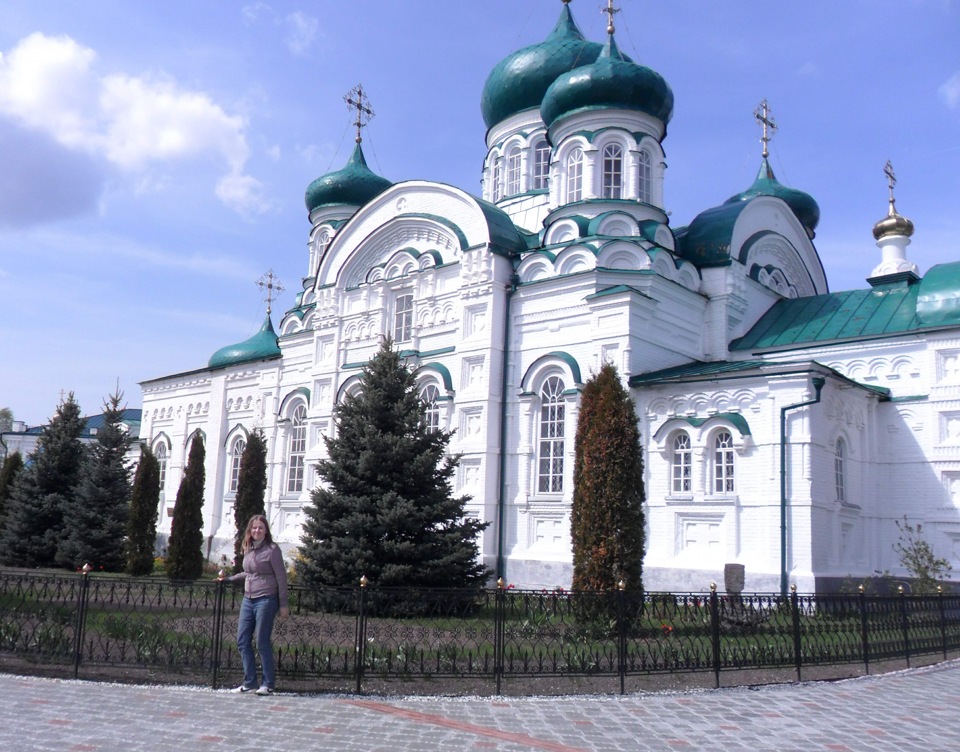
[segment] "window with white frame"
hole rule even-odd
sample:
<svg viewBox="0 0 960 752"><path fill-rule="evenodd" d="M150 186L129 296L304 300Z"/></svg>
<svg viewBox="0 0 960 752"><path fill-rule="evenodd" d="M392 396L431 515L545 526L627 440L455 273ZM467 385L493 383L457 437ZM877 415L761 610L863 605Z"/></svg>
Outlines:
<svg viewBox="0 0 960 752"><path fill-rule="evenodd" d="M495 160L493 168L493 173L492 200L495 202L500 200L502 196L502 170L500 158L498 156Z"/></svg>
<svg viewBox="0 0 960 752"><path fill-rule="evenodd" d="M578 147L572 150L567 157L566 162L566 190L565 201L569 203L581 200L583 193L583 166L584 154L582 149Z"/></svg>
<svg viewBox="0 0 960 752"><path fill-rule="evenodd" d="M287 490L288 494L300 493L303 489L304 471L304 464L306 449L307 426L306 421L306 407L301 403L295 408L291 417L291 426L288 459L288 471Z"/></svg>
<svg viewBox="0 0 960 752"><path fill-rule="evenodd" d="M521 152L519 147L512 147L507 155L506 176L506 185L505 196L511 196L520 193L521 173Z"/></svg>
<svg viewBox="0 0 960 752"><path fill-rule="evenodd" d="M412 336L413 312L413 295L409 293L405 293L397 296L395 303L394 326L394 331L393 335L395 342L405 342L410 340Z"/></svg>
<svg viewBox="0 0 960 752"><path fill-rule="evenodd" d="M713 493L718 494L726 494L733 493L735 489L735 474L733 438L729 431L723 430L715 435L713 443Z"/></svg>
<svg viewBox="0 0 960 752"><path fill-rule="evenodd" d="M541 139L535 143L533 148L534 156L533 189L538 190L548 188L548 183L550 160L550 147L545 139Z"/></svg>
<svg viewBox="0 0 960 752"><path fill-rule="evenodd" d="M638 200L649 204L652 200L652 170L651 157L648 151L643 150L639 152L638 167Z"/></svg>
<svg viewBox="0 0 960 752"><path fill-rule="evenodd" d="M242 456L245 449L246 443L242 438L238 438L234 443L230 459L228 489L230 493L237 493L239 479Z"/></svg>
<svg viewBox="0 0 960 752"><path fill-rule="evenodd" d="M553 376L545 381L540 391L540 407L537 486L539 492L548 493L559 493L563 491L565 415L565 406L563 400L564 383L559 377Z"/></svg>
<svg viewBox="0 0 960 752"><path fill-rule="evenodd" d="M844 439L841 437L836 440L834 461L835 477L836 500L841 503L846 502L845 485L845 468L844 464L846 452Z"/></svg>
<svg viewBox="0 0 960 752"><path fill-rule="evenodd" d="M608 144L603 148L602 157L603 190L602 192L603 198L618 199L622 197L623 159L623 148L618 144Z"/></svg>
<svg viewBox="0 0 960 752"><path fill-rule="evenodd" d="M420 391L420 399L425 404L424 425L428 431L436 431L440 429L440 408L438 401L440 394L438 387L434 384L428 384Z"/></svg>
<svg viewBox="0 0 960 752"><path fill-rule="evenodd" d="M672 483L672 492L676 494L692 493L692 451L691 442L688 434L681 432L674 437L672 444L671 469Z"/></svg>
<svg viewBox="0 0 960 752"><path fill-rule="evenodd" d="M154 454L157 460L159 467L159 491L163 492L165 487L168 459L168 453L166 444L161 441L156 446L154 450Z"/></svg>

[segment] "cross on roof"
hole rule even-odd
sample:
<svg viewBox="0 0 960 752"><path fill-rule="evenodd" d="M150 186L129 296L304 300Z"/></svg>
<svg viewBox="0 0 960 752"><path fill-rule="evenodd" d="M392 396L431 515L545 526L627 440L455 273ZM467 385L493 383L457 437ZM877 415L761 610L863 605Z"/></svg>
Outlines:
<svg viewBox="0 0 960 752"><path fill-rule="evenodd" d="M267 316L271 314L273 301L278 298L280 293L285 289L280 282L278 278L271 269L267 273L262 276L256 283L263 293L265 289L265 300L267 304Z"/></svg>
<svg viewBox="0 0 960 752"><path fill-rule="evenodd" d="M894 188L897 182L894 170L891 161L888 160L885 165L884 172L888 180L890 210L891 214L895 213L895 205Z"/></svg>
<svg viewBox="0 0 960 752"><path fill-rule="evenodd" d="M778 129L771 112L766 99L764 98L759 105L754 114L756 121L761 124L763 130L761 140L763 144L762 156L765 158L769 157L768 144Z"/></svg>
<svg viewBox="0 0 960 752"><path fill-rule="evenodd" d="M603 13L608 15L608 21L607 32L610 36L614 33L615 29L613 21L614 15L619 12L621 9L613 7L613 0L607 0L607 7L600 10Z"/></svg>
<svg viewBox="0 0 960 752"><path fill-rule="evenodd" d="M366 95L362 88L362 84L358 84L355 88L348 92L343 98L349 109L356 109L356 120L354 124L356 128L356 143L362 142L361 133L361 129L373 118L375 114L369 103L369 99Z"/></svg>

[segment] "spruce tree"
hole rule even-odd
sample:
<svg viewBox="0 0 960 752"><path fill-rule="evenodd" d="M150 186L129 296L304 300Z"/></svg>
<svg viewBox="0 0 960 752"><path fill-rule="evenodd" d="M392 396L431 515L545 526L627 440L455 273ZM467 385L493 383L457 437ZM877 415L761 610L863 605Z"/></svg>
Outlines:
<svg viewBox="0 0 960 752"><path fill-rule="evenodd" d="M176 496L166 562L166 573L171 580L195 580L202 575L204 557L202 549L203 543L202 527L203 523L202 511L205 475L205 450L202 438L198 433L192 440L186 468Z"/></svg>
<svg viewBox="0 0 960 752"><path fill-rule="evenodd" d="M130 575L143 576L152 574L154 566L154 554L159 506L160 480L160 463L147 445L141 445L140 457L133 481L127 531L125 571Z"/></svg>
<svg viewBox="0 0 960 752"><path fill-rule="evenodd" d="M304 536L296 571L305 584L315 586L354 586L364 575L377 586L446 587L481 587L489 573L478 561L477 535L489 524L465 517L466 497L454 497L451 482L460 457L445 455L452 433L442 430L430 430L424 423L425 407L418 394L415 380L388 338L362 372L359 395L347 395L335 409L336 438L324 437L328 456L316 466L326 485L315 489L305 510Z"/></svg>
<svg viewBox="0 0 960 752"><path fill-rule="evenodd" d="M581 398L576 437L571 533L573 548L573 589L580 591L612 591L621 579L628 590L642 590L642 562L644 554L644 494L642 453L634 403L621 381L615 366L606 363L597 375L585 384Z"/></svg>
<svg viewBox="0 0 960 752"><path fill-rule="evenodd" d="M24 465L22 457L19 451L15 451L6 457L0 470L0 530L3 530L6 506L6 501L12 492L12 489L17 477L22 470Z"/></svg>
<svg viewBox="0 0 960 752"><path fill-rule="evenodd" d="M64 512L65 533L60 543L56 558L57 563L68 569L74 569L89 562L95 569L110 572L122 572L125 563L124 548L131 491L130 472L125 457L130 441L122 422L124 409L121 405L123 394L118 390L105 401L103 407L103 424L98 430L95 441L86 451L82 465L75 501Z"/></svg>
<svg viewBox="0 0 960 752"><path fill-rule="evenodd" d="M37 449L28 457L28 461L13 487L6 504L5 524L0 532L0 562L6 565L31 568L56 566L55 558L64 532L64 514L66 509L74 504L84 450L80 440L84 425L79 406L71 393L58 406L49 424L43 428L38 439Z"/></svg>
<svg viewBox="0 0 960 752"><path fill-rule="evenodd" d="M236 531L235 544L234 572L241 571L243 558L242 549L243 537L248 521L252 516L265 513L266 465L267 446L262 429L257 428L252 431L248 437L240 462L234 513Z"/></svg>

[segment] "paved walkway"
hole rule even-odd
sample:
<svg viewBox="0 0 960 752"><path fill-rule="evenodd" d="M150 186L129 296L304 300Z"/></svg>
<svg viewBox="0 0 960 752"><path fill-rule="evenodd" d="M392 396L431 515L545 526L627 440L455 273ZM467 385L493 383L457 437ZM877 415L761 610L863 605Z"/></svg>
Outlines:
<svg viewBox="0 0 960 752"><path fill-rule="evenodd" d="M266 698L198 688L133 686L0 675L0 749L11 752L53 750L57 752L285 750L323 750L377 752L448 752L546 750L551 752L652 750L849 751L960 750L960 659L931 667L838 682L671 693L553 698L383 698L279 694Z"/></svg>

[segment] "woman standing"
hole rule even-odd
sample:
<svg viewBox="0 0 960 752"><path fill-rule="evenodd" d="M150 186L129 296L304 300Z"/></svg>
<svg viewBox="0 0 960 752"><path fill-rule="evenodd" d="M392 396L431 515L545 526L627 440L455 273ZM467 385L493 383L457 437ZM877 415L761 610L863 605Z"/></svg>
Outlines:
<svg viewBox="0 0 960 752"><path fill-rule="evenodd" d="M287 579L280 549L273 541L267 520L263 515L254 515L248 522L243 540L243 571L224 579L229 582L244 581L244 595L239 614L237 641L244 671L243 683L231 691L235 693L245 693L254 691L261 696L272 694L275 684L275 669L271 638L272 629L277 612L283 619L289 616ZM257 668L253 647L254 635L262 669L262 682L257 689Z"/></svg>

